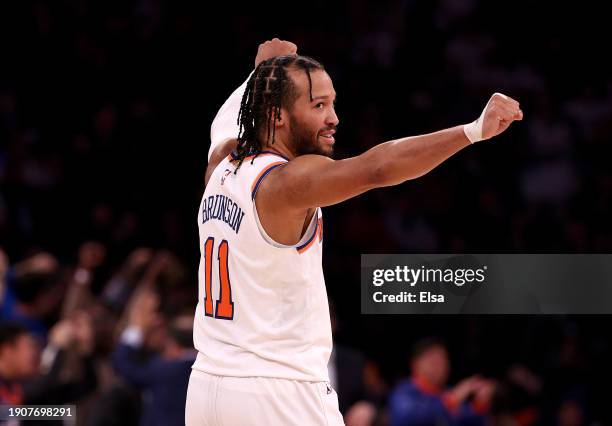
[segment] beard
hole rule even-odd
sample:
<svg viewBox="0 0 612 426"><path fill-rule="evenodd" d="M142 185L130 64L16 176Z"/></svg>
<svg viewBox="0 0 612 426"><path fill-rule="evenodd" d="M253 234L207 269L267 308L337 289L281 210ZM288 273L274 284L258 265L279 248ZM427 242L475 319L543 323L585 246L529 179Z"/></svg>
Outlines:
<svg viewBox="0 0 612 426"><path fill-rule="evenodd" d="M320 132L332 129L333 128L328 127L314 131L301 124L296 118L292 116L291 121L290 136L296 156L310 154L314 154L326 156L332 158L334 153L333 149L333 145L325 144L319 140Z"/></svg>

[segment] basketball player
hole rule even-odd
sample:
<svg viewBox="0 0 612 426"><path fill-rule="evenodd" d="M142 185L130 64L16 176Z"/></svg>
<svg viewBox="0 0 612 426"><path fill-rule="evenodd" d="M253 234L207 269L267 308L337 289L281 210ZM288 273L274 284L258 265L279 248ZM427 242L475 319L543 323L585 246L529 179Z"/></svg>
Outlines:
<svg viewBox="0 0 612 426"><path fill-rule="evenodd" d="M385 142L353 158L333 160L334 134L339 121L334 108L336 94L330 77L319 62L296 54L298 48L292 43L276 39L260 44L254 71L246 82L230 96L213 121L205 190L198 213L201 259L199 270L199 295L194 324L194 342L198 352L190 380L186 406L186 425L342 425L343 420L338 408L337 395L329 384L327 365L332 347L329 311L322 267L323 222L321 208L341 202L375 188L394 185L424 175L455 153L477 141L488 139L505 131L513 121L523 119L519 103L503 94L493 94L477 121L433 133Z"/></svg>

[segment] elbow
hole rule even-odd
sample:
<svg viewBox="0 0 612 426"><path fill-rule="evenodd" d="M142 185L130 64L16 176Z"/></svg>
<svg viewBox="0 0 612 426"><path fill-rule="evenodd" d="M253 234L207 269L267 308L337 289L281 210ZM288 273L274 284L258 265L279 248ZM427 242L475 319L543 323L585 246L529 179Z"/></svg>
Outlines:
<svg viewBox="0 0 612 426"><path fill-rule="evenodd" d="M385 163L379 163L371 169L368 179L367 185L369 185L369 189L392 186L400 184L408 180L419 177L420 176L406 173L399 173L389 162Z"/></svg>
<svg viewBox="0 0 612 426"><path fill-rule="evenodd" d="M393 174L392 166L389 161L386 161L383 157L372 162L373 166L369 170L365 183L369 190L370 189L384 187L393 185L400 182L395 182Z"/></svg>
<svg viewBox="0 0 612 426"><path fill-rule="evenodd" d="M382 164L380 164L372 168L368 174L365 184L368 190L369 189L377 188L387 186L386 183L388 180L387 172Z"/></svg>

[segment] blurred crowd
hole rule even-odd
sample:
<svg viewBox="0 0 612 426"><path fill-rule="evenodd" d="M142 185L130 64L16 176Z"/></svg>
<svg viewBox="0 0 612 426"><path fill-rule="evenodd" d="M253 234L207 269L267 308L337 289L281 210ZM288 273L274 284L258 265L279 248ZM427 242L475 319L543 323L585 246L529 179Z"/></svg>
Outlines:
<svg viewBox="0 0 612 426"><path fill-rule="evenodd" d="M197 295L198 240L195 214L203 188L209 126L219 105L250 72L258 43L275 36L296 42L300 52L321 60L334 80L338 98L337 157L352 156L384 140L438 130L475 119L492 92L500 91L520 100L526 119L498 139L472 146L423 178L395 187L373 192L325 210L325 270L329 296L335 303L335 348L329 368L348 423L355 424L604 424L612 422L605 396L609 387L612 323L607 317L376 317L359 315L359 254L404 252L479 253L519 252L604 253L612 249L612 173L607 161L612 155L612 67L590 51L605 52L605 15L593 5L555 5L553 18L547 5L518 1L500 12L497 3L472 0L315 1L298 5L302 13L289 15L282 4L221 4L214 14L204 2L63 0L56 2L28 0L0 5L0 43L3 65L0 87L0 402L77 402L82 424L180 424L192 350L190 328Z"/></svg>
<svg viewBox="0 0 612 426"><path fill-rule="evenodd" d="M188 284L187 271L180 261L169 252L139 247L109 274L109 260L105 244L89 241L80 247L75 265L60 265L56 257L47 252L41 252L10 266L4 253L0 270L3 278L0 284L0 402L7 404L60 404L77 403L78 424L126 424L167 425L183 423L185 398L190 369L195 357L192 336L194 288Z"/></svg>
<svg viewBox="0 0 612 426"><path fill-rule="evenodd" d="M61 264L51 252L40 252L11 264L4 252L0 254L0 404L77 404L78 425L183 425L186 389L195 353L192 342L193 311L197 290L184 263L168 251L142 247L134 250L123 260L115 265L104 243L89 241L79 247L75 262ZM378 329L374 344L361 340L342 339L342 331L351 327L338 317L333 301L330 308L335 343L329 366L330 379L339 396L340 408L348 425L421 425L426 424L473 425L597 424L593 410L605 395L603 377L594 377L595 354L605 358L605 348L593 349L579 331L578 324L568 319L532 320L528 332L518 320L506 319L502 324L520 329L513 337L499 327L500 321L484 319L496 331L486 330L475 317L432 327L443 337L413 337L428 331L422 318L422 329L412 334L397 320L391 330ZM516 353L505 353L504 343L497 347L499 340L520 348ZM607 344L602 335L595 342ZM461 365L451 367L451 360Z"/></svg>
<svg viewBox="0 0 612 426"><path fill-rule="evenodd" d="M193 309L197 291L183 263L168 251L137 247L121 262L114 265L105 244L88 240L79 247L75 263L62 264L49 252L40 252L13 264L0 252L0 394L1 404L76 404L78 425L176 425L184 423L184 405L190 369L196 355L192 343ZM330 308L335 343L329 366L331 384L338 391L340 407L348 426L445 424L452 425L533 425L537 424L576 425L604 423L596 409L605 399L605 379L593 368L606 357L605 348L591 348L589 340L579 333L579 324L568 319L530 320L528 329L521 320L501 319L442 320L431 329L445 337L412 337L427 332L426 320L419 319L422 329L416 333L401 329L402 322L397 320L391 330L377 329L379 336L371 345L368 341L341 339L343 329L352 328L338 317L333 302ZM594 331L598 345L606 345L605 338ZM372 339L372 334L361 329L362 335ZM506 354L508 345L519 349ZM479 324L486 321L494 331ZM507 329L516 328L514 337Z"/></svg>

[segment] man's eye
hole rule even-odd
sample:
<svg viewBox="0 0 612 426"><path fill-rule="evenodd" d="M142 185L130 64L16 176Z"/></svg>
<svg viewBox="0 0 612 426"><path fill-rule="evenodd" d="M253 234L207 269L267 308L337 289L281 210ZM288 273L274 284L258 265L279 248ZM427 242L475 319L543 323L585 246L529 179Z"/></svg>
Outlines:
<svg viewBox="0 0 612 426"><path fill-rule="evenodd" d="M315 108L321 108L325 105L322 103L317 103L315 106Z"/></svg>

